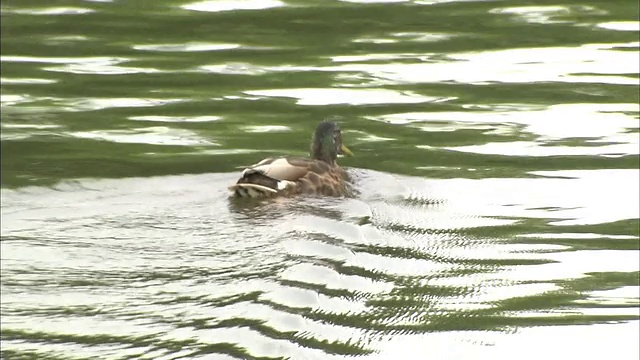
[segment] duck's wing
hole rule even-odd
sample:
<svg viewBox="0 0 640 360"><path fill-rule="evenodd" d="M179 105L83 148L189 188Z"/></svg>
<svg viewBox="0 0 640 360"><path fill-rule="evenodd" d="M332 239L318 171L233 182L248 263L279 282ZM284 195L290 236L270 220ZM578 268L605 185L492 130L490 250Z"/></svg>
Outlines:
<svg viewBox="0 0 640 360"><path fill-rule="evenodd" d="M243 171L243 177L255 173L259 173L271 178L278 180L296 181L308 174L314 161L302 158L269 158L249 167Z"/></svg>
<svg viewBox="0 0 640 360"><path fill-rule="evenodd" d="M296 182L307 175L312 162L312 160L300 158L270 158L262 160L258 163L248 167L244 170L241 177L236 184L228 188L238 197L266 197L273 196L279 193L293 191L296 186Z"/></svg>

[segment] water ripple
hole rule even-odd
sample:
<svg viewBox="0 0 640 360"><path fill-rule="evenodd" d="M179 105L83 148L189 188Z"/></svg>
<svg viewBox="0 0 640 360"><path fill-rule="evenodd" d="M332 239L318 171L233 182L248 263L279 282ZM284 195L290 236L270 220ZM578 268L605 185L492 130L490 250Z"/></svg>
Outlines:
<svg viewBox="0 0 640 360"><path fill-rule="evenodd" d="M430 102L436 100L437 98L420 95L410 92L400 92L391 90L373 89L319 89L308 88L304 89L285 89L257 90L245 91L246 94L254 96L279 97L297 98L297 104L315 106L335 104L366 105L364 104L395 103L417 103Z"/></svg>
<svg viewBox="0 0 640 360"><path fill-rule="evenodd" d="M239 1L227 0L221 1L204 1L196 2L180 6L184 9L188 10L208 12L217 12L241 10L260 10L285 6L284 2L277 0L243 0Z"/></svg>
<svg viewBox="0 0 640 360"><path fill-rule="evenodd" d="M544 310L518 300L567 296L567 310L547 313L548 321L569 321L573 315L623 319L635 317L624 305L633 301L631 284L607 289L581 286L580 280L597 274L633 274L638 250L573 250L570 244L545 243L545 238L530 234L526 243L481 235L483 227L505 227L490 219L505 215L531 218L532 208L545 206L544 198L536 204L515 189L503 186L509 183L490 178L471 187L465 181L443 182L418 178L401 178L401 186L394 186L389 177L369 172L359 175L360 198L334 202L311 198L305 205L288 201L245 207L212 208L209 204L225 197L224 186L235 174L90 181L62 186L57 189L30 188L16 191L3 189L2 265L3 341L15 351L49 350L68 354L84 344L102 343L104 348L91 347L102 354L178 354L193 357L212 352L237 357L327 358L357 354L373 358L389 350L388 343L405 338L433 339L433 330L468 331L485 326L477 322L482 313L501 312L497 326L532 321ZM576 182L587 174L576 173L562 179L526 179L528 190L550 188L548 181L565 182L577 194L582 192ZM591 214L590 201L572 204L567 189L559 189L565 198L552 194L553 202ZM595 307L612 302L621 307L598 312ZM22 347L19 341L41 338L37 346ZM602 221L615 221L633 215L622 212ZM564 215L537 209L544 218ZM375 191L385 189L388 198L379 200ZM469 221L479 212L488 217L475 217L481 228ZM612 237L620 241L637 241L637 237ZM34 206L33 199L57 206ZM356 220L363 216L370 218L365 225ZM25 314L38 325L23 322ZM238 235L252 241L237 241ZM23 293L25 287L39 290ZM178 267L175 258L185 259ZM612 178L629 178L627 173Z"/></svg>

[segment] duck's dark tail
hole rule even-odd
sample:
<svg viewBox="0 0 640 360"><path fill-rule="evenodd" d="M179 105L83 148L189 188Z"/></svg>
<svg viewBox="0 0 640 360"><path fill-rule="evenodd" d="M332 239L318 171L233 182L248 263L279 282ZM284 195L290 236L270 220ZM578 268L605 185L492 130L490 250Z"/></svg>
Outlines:
<svg viewBox="0 0 640 360"><path fill-rule="evenodd" d="M262 198L275 196L281 191L287 188L292 182L274 179L259 172L245 172L244 176L235 184L229 187L236 197Z"/></svg>

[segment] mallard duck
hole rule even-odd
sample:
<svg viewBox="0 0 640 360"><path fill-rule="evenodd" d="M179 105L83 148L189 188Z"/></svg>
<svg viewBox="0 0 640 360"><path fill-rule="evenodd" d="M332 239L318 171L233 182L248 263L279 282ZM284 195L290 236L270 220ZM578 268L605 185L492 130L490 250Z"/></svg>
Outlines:
<svg viewBox="0 0 640 360"><path fill-rule="evenodd" d="M348 175L336 162L338 154L354 155L343 143L339 125L331 121L322 121L316 128L312 138L310 150L310 158L295 158L289 157L267 158L245 169L237 183L229 187L235 197L245 197L258 198L302 194L317 194L331 196L344 196L348 194Z"/></svg>

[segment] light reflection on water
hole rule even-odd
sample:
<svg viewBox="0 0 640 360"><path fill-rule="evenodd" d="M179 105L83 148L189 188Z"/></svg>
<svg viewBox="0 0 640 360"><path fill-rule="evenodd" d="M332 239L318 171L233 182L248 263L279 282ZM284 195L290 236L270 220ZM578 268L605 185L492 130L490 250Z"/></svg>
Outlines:
<svg viewBox="0 0 640 360"><path fill-rule="evenodd" d="M352 58L336 57L334 61L347 64L322 68L318 70L342 72L363 72L369 74L372 78L386 80L389 84L454 82L470 84L549 82L592 83L604 83L637 85L637 79L614 75L621 74L632 74L637 72L637 63L640 58L637 52L615 50L615 48L629 46L636 47L638 43L622 43L620 44L590 44L570 48L566 47L522 49L513 49L468 53L448 54L448 61L439 61L429 60L428 54L414 54L418 59L422 57L427 59L414 63L404 63L366 64L366 55L363 64L355 64ZM390 61L392 57L385 55Z"/></svg>
<svg viewBox="0 0 640 360"><path fill-rule="evenodd" d="M277 90L273 90L245 91L247 95L260 96L290 97L298 99L297 105L312 105L316 106L342 104L356 105L394 103L418 103L427 102L435 100L434 98L422 96L414 93L408 92L401 93L396 91L377 89L295 89Z"/></svg>
<svg viewBox="0 0 640 360"><path fill-rule="evenodd" d="M182 6L183 9L188 10L208 12L237 11L235 10L253 10L266 9L285 6L284 2L277 0L244 0L240 1L226 0L220 1L203 1L187 4Z"/></svg>
<svg viewBox="0 0 640 360"><path fill-rule="evenodd" d="M80 138L102 140L120 143L131 143L161 145L181 145L185 146L204 145L217 145L208 139L198 137L195 133L185 130L172 129L167 127L156 126L153 127L130 129L122 131L102 131L80 132L71 133L70 135Z"/></svg>
<svg viewBox="0 0 640 360"><path fill-rule="evenodd" d="M192 52L209 51L226 50L235 49L241 46L237 44L217 44L209 43L191 42L193 43L179 44L160 44L138 45L134 45L133 48L137 50L149 51L168 52Z"/></svg>
<svg viewBox="0 0 640 360"><path fill-rule="evenodd" d="M358 198L333 201L310 199L303 213L293 199L247 208L228 201L224 187L233 180L233 174L90 181L64 185L55 190L36 188L3 191L3 328L87 336L106 334L126 338L151 337L161 349L163 341L197 340L189 347L194 351L212 341L236 344L254 356L290 356L294 358L328 358L315 346L301 346L304 337L352 344L376 351L371 358L398 352L390 343L441 338L437 332L402 336L370 333L367 326L385 329L437 326L449 316L470 316L475 311L499 311L502 301L567 292L564 282L586 277L593 273L632 273L638 268L636 250L572 250L571 246L549 243L532 233L533 243L513 244L499 238L465 235L465 229L503 226L538 217L561 228L567 224L594 224L638 218L638 202L627 201L629 183L638 183L638 174L634 170L563 172L535 179L430 180L357 171L361 193ZM581 295L573 305L538 313L535 308L512 312L507 318L558 317L579 313L594 316L632 316L638 308L628 309L630 287L620 287L615 292L596 290ZM385 313L382 301L416 289L439 289L414 311ZM519 337L505 333L453 332L447 342L473 340L495 342L506 348ZM261 328L225 326L225 321L251 319L278 333L298 332L295 342L275 339ZM71 319L45 315L61 306L80 312ZM610 179L611 184L595 197L583 195L603 178ZM623 306L617 311L597 312L601 303ZM483 263L490 259L524 262L498 266ZM219 326L211 328L187 325L191 320ZM368 217L370 224L357 225L357 218ZM32 308L29 323L22 320L26 310ZM327 316L343 318L338 323L321 319ZM375 253L384 248L395 249L390 253ZM541 334L523 328L518 333ZM86 282L87 273L99 283ZM599 239L615 235L590 234ZM438 205L427 205L431 199L439 199ZM550 206L558 207L556 211L541 210ZM97 311L110 316L88 315ZM46 283L59 285L31 288ZM112 349L119 357L125 353Z"/></svg>
<svg viewBox="0 0 640 360"><path fill-rule="evenodd" d="M512 15L516 20L537 24L567 24L582 25L571 20L570 16L590 16L606 15L607 11L592 6L580 5L567 6L553 5L548 6L533 6L511 7L491 9L490 13Z"/></svg>
<svg viewBox="0 0 640 360"><path fill-rule="evenodd" d="M60 15L80 15L87 14L95 12L95 10L87 8L73 7L52 7L50 8L44 8L22 9L4 9L2 10L11 13L29 15L43 16Z"/></svg>

